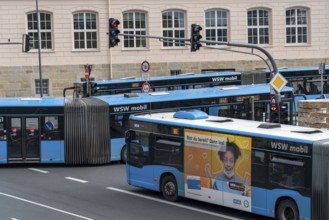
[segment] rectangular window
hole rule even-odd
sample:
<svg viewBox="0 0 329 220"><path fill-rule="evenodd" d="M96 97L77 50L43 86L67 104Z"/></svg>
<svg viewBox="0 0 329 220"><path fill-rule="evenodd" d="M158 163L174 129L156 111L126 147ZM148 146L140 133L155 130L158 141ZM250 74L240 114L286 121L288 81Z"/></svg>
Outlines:
<svg viewBox="0 0 329 220"><path fill-rule="evenodd" d="M131 165L138 166L136 167L141 167L146 164L150 163L150 158L149 139L149 135L144 133L136 132L131 132L130 135L131 139L129 143L128 162Z"/></svg>
<svg viewBox="0 0 329 220"><path fill-rule="evenodd" d="M253 156L252 161L252 177L253 185L256 184L264 184L266 183L267 175L267 166L265 160L265 153L260 151L253 151L252 156Z"/></svg>
<svg viewBox="0 0 329 220"><path fill-rule="evenodd" d="M206 40L213 41L218 41L227 42L228 40L228 12L221 10L210 10L205 13L206 25L205 31L206 35ZM208 43L206 44L209 45L217 45L214 43L215 44Z"/></svg>
<svg viewBox="0 0 329 220"><path fill-rule="evenodd" d="M44 120L43 123L44 123L42 128L43 130L43 139L46 140L63 140L64 138L64 117L52 116L48 116L43 119Z"/></svg>
<svg viewBox="0 0 329 220"><path fill-rule="evenodd" d="M80 12L73 15L73 19L74 35L73 33L74 41L74 49L97 49L98 47L98 39L97 20L97 16L95 13L87 12Z"/></svg>
<svg viewBox="0 0 329 220"><path fill-rule="evenodd" d="M171 76L180 75L181 74L181 70L179 69L177 70L170 70L170 74Z"/></svg>
<svg viewBox="0 0 329 220"><path fill-rule="evenodd" d="M163 41L163 47L183 47L185 46L185 42L178 39L177 38L185 38L185 14L184 12L174 11L168 11L163 13L162 14L162 36L165 37L171 38L175 38L177 39L171 40L172 39L164 40Z"/></svg>
<svg viewBox="0 0 329 220"><path fill-rule="evenodd" d="M304 160L294 157L290 157L275 155L270 155L269 170L269 183L273 185L291 189L295 189L303 191L309 188L309 181L306 181L305 177L307 177L306 168Z"/></svg>
<svg viewBox="0 0 329 220"><path fill-rule="evenodd" d="M42 91L43 95L49 95L49 80L47 79L42 79ZM37 94L41 94L41 86L40 81L39 79L35 79L35 93Z"/></svg>
<svg viewBox="0 0 329 220"><path fill-rule="evenodd" d="M6 140L7 135L5 125L5 119L4 117L0 117L0 141L2 140Z"/></svg>
<svg viewBox="0 0 329 220"><path fill-rule="evenodd" d="M293 9L286 10L286 43L291 44L308 43L308 10L304 9L295 8Z"/></svg>
<svg viewBox="0 0 329 220"><path fill-rule="evenodd" d="M248 43L252 44L256 44L267 45L271 42L269 41L270 37L269 16L269 12L268 10L260 9L254 9L247 12L248 19Z"/></svg>
<svg viewBox="0 0 329 220"><path fill-rule="evenodd" d="M127 34L138 35L146 35L146 14L143 12L125 12L127 13L123 13L123 33ZM127 48L146 48L146 38L124 36L124 47Z"/></svg>
<svg viewBox="0 0 329 220"><path fill-rule="evenodd" d="M181 141L162 138L157 138L157 139L154 146L153 145L154 157L154 163L157 164L168 165L180 168L182 167L183 159L183 150Z"/></svg>

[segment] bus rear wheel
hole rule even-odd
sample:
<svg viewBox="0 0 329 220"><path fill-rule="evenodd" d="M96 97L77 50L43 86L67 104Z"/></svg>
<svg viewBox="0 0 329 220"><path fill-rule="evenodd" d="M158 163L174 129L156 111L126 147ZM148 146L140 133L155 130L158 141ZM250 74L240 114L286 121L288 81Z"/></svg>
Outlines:
<svg viewBox="0 0 329 220"><path fill-rule="evenodd" d="M280 202L278 207L277 210L277 216L279 220L299 220L299 213L298 208L295 202L290 199L287 199Z"/></svg>
<svg viewBox="0 0 329 220"><path fill-rule="evenodd" d="M176 202L178 198L178 194L177 183L175 177L171 175L168 175L164 177L161 182L161 191L163 196L166 200L174 202L175 200Z"/></svg>

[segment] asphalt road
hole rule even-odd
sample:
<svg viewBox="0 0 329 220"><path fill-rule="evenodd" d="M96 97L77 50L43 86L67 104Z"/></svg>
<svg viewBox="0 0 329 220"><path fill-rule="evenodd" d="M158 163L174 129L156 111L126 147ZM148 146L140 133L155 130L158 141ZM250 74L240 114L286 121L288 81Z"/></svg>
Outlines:
<svg viewBox="0 0 329 220"><path fill-rule="evenodd" d="M163 199L160 193L137 188L130 186L126 183L125 168L123 164L115 163L103 166L94 166L80 167L28 165L10 166L0 166L0 220L7 220L123 220L164 220L168 219L173 220L181 220L185 219L194 220L206 219L207 220L249 220L254 219L269 220L267 218L223 207L183 198L175 203L168 202Z"/></svg>

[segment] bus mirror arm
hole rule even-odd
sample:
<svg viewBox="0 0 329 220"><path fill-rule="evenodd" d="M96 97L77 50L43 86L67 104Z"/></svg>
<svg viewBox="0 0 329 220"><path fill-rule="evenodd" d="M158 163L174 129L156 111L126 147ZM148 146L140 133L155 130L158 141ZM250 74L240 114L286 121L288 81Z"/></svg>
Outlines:
<svg viewBox="0 0 329 220"><path fill-rule="evenodd" d="M326 95L325 94L321 94L320 99L326 99Z"/></svg>
<svg viewBox="0 0 329 220"><path fill-rule="evenodd" d="M68 88L64 88L63 91L63 97L66 97L66 91L69 90L73 90L76 88L74 87L66 87Z"/></svg>
<svg viewBox="0 0 329 220"><path fill-rule="evenodd" d="M298 96L301 96L305 99L303 100L307 100L307 96L304 94L294 94L293 97L293 99Z"/></svg>

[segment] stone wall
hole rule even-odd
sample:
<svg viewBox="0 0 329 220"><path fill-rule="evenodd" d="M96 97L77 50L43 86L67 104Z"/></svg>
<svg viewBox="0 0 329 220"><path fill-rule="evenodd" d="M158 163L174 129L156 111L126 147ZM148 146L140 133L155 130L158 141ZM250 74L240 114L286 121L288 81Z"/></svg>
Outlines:
<svg viewBox="0 0 329 220"><path fill-rule="evenodd" d="M301 126L317 128L329 128L329 99L319 99L315 100L303 100L298 102L298 125Z"/></svg>

